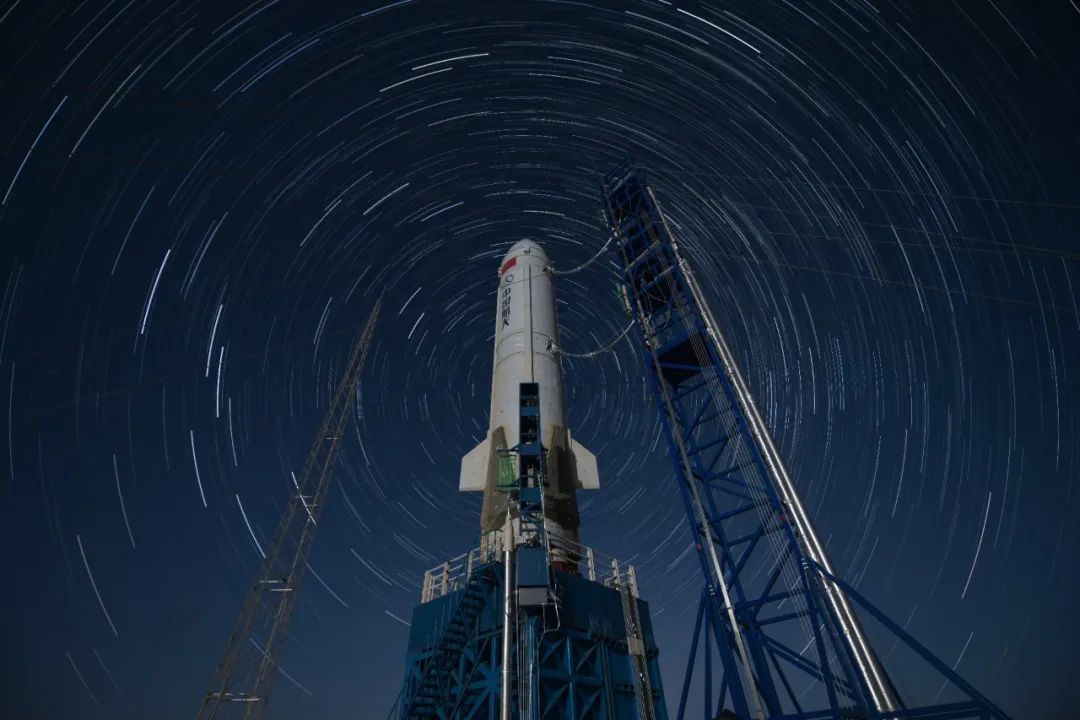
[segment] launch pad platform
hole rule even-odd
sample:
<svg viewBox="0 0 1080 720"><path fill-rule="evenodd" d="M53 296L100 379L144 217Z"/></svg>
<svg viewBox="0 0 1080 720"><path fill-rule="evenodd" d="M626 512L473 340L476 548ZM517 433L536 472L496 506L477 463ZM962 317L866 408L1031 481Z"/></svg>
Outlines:
<svg viewBox="0 0 1080 720"><path fill-rule="evenodd" d="M635 568L609 559L598 563L594 551L582 547L581 574L551 570L548 600L524 613L514 634L512 716L521 720L594 719L650 717L665 720L667 716L648 604L638 597ZM480 547L425 572L420 604L413 609L399 718L499 718L501 696L504 570L500 532L486 533ZM521 605L532 588L549 585L547 567L528 568L528 556L519 548L515 580ZM639 685L650 699L643 713L639 708ZM646 677L635 677L642 666Z"/></svg>

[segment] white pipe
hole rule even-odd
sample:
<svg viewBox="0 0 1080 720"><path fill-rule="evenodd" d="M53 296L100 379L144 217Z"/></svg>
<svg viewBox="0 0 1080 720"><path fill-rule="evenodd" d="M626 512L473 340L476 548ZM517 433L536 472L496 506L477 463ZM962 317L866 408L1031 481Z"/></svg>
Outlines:
<svg viewBox="0 0 1080 720"><path fill-rule="evenodd" d="M718 330L692 271L685 262L680 260L689 287L704 316L708 331L716 343L726 373L732 384L751 431L757 440L764 459L778 492L793 511L792 520L799 532L798 538L807 554L831 573L835 573L784 465L741 373L735 363L733 354ZM845 594L831 581L819 574L827 599L832 607L858 666L858 670L866 682L876 710L886 712L898 709L899 703L884 678L884 672L876 655L869 644Z"/></svg>
<svg viewBox="0 0 1080 720"><path fill-rule="evenodd" d="M500 720L511 720L511 684L512 634L514 626L513 579L513 561L514 547L511 517L509 511L507 513L504 534L504 583L501 694L500 703Z"/></svg>

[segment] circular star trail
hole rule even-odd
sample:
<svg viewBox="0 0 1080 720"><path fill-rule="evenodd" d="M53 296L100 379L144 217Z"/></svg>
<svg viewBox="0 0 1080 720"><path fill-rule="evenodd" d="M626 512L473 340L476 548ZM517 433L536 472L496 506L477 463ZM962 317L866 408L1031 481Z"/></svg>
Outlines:
<svg viewBox="0 0 1080 720"><path fill-rule="evenodd" d="M486 431L498 260L516 240L537 239L554 261L571 428L599 457L601 490L581 494L583 541L635 564L654 618L669 699L680 685L700 583L633 330L616 292L617 273L601 216L600 178L629 155L644 169L741 365L837 568L898 622L1016 717L1063 717L1080 699L1067 671L1075 641L1078 435L1080 156L1076 3L932 2L614 2L28 2L0 5L0 389L3 546L8 570L1 609L6 658L0 714L9 717L183 718L194 714L356 337L377 297L385 303L274 693L271 717L383 717L400 688L410 615L423 571L477 544L479 497L457 492L460 459ZM889 663L901 691L933 699L941 682L898 655Z"/></svg>

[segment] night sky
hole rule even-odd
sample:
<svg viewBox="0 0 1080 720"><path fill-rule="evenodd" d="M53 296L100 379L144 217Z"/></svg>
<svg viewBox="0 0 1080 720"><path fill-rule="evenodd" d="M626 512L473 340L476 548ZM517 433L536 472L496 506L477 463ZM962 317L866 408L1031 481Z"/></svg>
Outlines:
<svg viewBox="0 0 1080 720"><path fill-rule="evenodd" d="M346 357L378 295L386 302L285 652L269 715L274 718L384 718L400 689L408 622L423 570L477 544L480 496L457 493L459 460L486 431L498 259L515 240L537 239L562 272L583 266L604 246L598 179L629 153L643 167L699 276L838 569L882 608L1016 718L1076 718L1080 404L1080 97L1080 3L1074 0L885 3L874 0L463 2L129 2L4 0L0 10L0 534L6 574L0 604L2 718L193 718L289 491L302 466ZM651 603L671 711L680 685L701 580L635 342L618 299L612 252L557 281L571 431L598 455L602 490L581 495L584 542L637 564L643 595ZM928 702L942 682L884 639L878 646L902 693Z"/></svg>

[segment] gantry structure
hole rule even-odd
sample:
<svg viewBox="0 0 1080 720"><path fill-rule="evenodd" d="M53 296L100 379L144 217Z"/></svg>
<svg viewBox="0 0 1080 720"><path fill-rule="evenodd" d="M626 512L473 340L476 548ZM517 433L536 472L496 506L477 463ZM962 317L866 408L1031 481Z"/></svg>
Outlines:
<svg viewBox="0 0 1080 720"><path fill-rule="evenodd" d="M704 657L705 718L809 720L823 718L903 719L990 718L1005 720L1007 716L948 666L886 616L837 573L805 507L688 261L684 258L643 172L628 159L601 180L604 222L612 235L624 303L638 331L638 346L666 441L702 580L702 588L677 715L683 719L700 646ZM963 699L945 704L910 705L897 690L862 625L855 606L871 616L958 690ZM712 650L720 660L717 674L712 667Z"/></svg>

